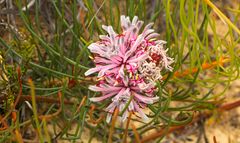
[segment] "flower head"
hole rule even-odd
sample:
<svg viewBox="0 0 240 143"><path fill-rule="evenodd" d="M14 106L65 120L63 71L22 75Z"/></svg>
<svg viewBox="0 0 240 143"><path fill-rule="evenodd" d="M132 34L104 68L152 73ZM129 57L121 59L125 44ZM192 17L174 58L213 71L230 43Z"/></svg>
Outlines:
<svg viewBox="0 0 240 143"><path fill-rule="evenodd" d="M107 118L107 122L109 122L111 118L111 114L117 107L120 112L124 112L120 118L123 122L128 116L129 111L138 112L143 119L147 120L149 118L142 112L141 108L144 108L146 104L152 104L158 100L158 97L153 94L157 91L155 84L156 80L161 80L162 76L160 72L164 69L172 71L172 67L170 66L173 62L173 59L167 56L167 50L162 47L167 42L160 40L155 40L159 35L152 30L153 23L147 24L140 34L140 30L143 24L143 21L139 21L136 15L131 22L129 17L121 16L121 22L122 34L117 34L111 26L101 26L109 35L100 35L100 41L91 44L88 48L94 55L94 61L96 67L88 70L85 74L87 76L94 73L98 73L99 84L88 87L91 91L102 92L102 96L90 98L91 101L98 102L109 99L112 101L105 110L109 112Z"/></svg>

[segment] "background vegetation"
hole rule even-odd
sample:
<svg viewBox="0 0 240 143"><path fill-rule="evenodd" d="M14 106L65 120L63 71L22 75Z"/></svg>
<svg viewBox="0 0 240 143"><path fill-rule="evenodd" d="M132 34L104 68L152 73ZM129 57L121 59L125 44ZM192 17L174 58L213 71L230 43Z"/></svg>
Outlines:
<svg viewBox="0 0 240 143"><path fill-rule="evenodd" d="M1 121L0 142L10 142L14 141L21 142L89 142L93 141L106 142L146 142L152 140L158 142L167 140L165 135L178 129L182 129L194 122L199 122L216 112L238 107L239 103L222 105L227 99L225 92L229 90L231 83L239 78L240 56L239 46L240 6L239 1L230 1L188 0L107 0L42 0L24 1L0 0L0 43L1 55L0 59L1 69L0 87L1 91L0 95ZM146 23L154 22L154 29L161 34L159 38L167 41L168 54L175 59L172 73L164 72L164 80L157 83L159 89L158 94L160 101L153 105L149 105L149 109L145 111L152 120L148 123L143 123L137 115L132 114L124 125L114 121L118 115L114 115L112 123L107 124L105 120L106 114L103 109L107 103L91 103L88 99L98 94L88 90L88 86L96 81L94 77L85 77L83 72L94 66L89 56L91 55L87 48L89 44L98 39L98 35L104 34L101 25L112 25L116 31L121 32L119 20L120 15L137 16Z"/></svg>

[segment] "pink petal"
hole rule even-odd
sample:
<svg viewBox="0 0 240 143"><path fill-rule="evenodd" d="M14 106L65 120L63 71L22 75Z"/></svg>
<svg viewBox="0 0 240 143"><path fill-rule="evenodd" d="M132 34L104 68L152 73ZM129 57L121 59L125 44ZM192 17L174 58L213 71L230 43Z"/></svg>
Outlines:
<svg viewBox="0 0 240 143"><path fill-rule="evenodd" d="M112 101L115 102L119 102L120 96L123 96L127 93L125 92L129 92L129 88L127 91L125 88L122 88L118 94L114 97L113 97Z"/></svg>
<svg viewBox="0 0 240 143"><path fill-rule="evenodd" d="M112 69L105 73L113 73L117 75L119 74L120 67L116 67Z"/></svg>
<svg viewBox="0 0 240 143"><path fill-rule="evenodd" d="M97 57L95 57L94 60L95 63L97 64L101 63L110 64L114 63L114 62L105 58Z"/></svg>
<svg viewBox="0 0 240 143"><path fill-rule="evenodd" d="M109 58L111 60L115 63L120 63L122 60L123 59L119 56L111 56L113 57Z"/></svg>
<svg viewBox="0 0 240 143"><path fill-rule="evenodd" d="M109 112L107 115L106 122L109 123L111 119L113 111L114 111L117 105L114 101L113 103L110 104L105 110Z"/></svg>
<svg viewBox="0 0 240 143"><path fill-rule="evenodd" d="M130 56L131 56L133 52L135 52L137 48L143 41L144 37L141 35L139 35L137 39L134 43L134 44L131 48L126 54L124 58L124 62L126 62L126 61L129 57Z"/></svg>
<svg viewBox="0 0 240 143"><path fill-rule="evenodd" d="M90 101L94 102L98 102L106 99L118 93L116 92L111 92L111 93L98 97L94 97L90 98Z"/></svg>
<svg viewBox="0 0 240 143"><path fill-rule="evenodd" d="M149 56L148 54L144 54L136 58L132 58L126 62L130 63L133 63L142 61L147 59Z"/></svg>
<svg viewBox="0 0 240 143"><path fill-rule="evenodd" d="M110 64L112 65L102 66L102 67L98 75L98 77L102 77L104 75L106 71L114 68L118 66L117 64Z"/></svg>
<svg viewBox="0 0 240 143"><path fill-rule="evenodd" d="M146 122L150 119L144 114L146 113L143 113L141 109L140 110L139 105L136 105L138 104L133 101L134 107L135 109L139 114L144 121Z"/></svg>
<svg viewBox="0 0 240 143"><path fill-rule="evenodd" d="M135 97L142 102L148 104L152 104L157 101L158 101L159 97L151 97L143 96L135 92L132 93L134 93L134 97Z"/></svg>
<svg viewBox="0 0 240 143"><path fill-rule="evenodd" d="M125 76L124 71L124 65L121 65L120 70L119 68L118 76L121 76L119 77L124 78L124 74Z"/></svg>
<svg viewBox="0 0 240 143"><path fill-rule="evenodd" d="M104 88L100 87L93 85L95 86L91 85L89 87L90 90L100 92L108 92L119 91L119 90L123 88L121 87L117 87L111 86L108 88Z"/></svg>

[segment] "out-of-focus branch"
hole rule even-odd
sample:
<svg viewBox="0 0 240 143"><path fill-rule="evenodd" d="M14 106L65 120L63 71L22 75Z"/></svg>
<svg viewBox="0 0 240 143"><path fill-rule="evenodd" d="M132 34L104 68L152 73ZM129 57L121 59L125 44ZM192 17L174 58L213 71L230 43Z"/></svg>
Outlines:
<svg viewBox="0 0 240 143"><path fill-rule="evenodd" d="M58 110L56 110L58 111L52 114L45 115L41 115L37 118L42 119L48 120L51 119L61 113L62 109L60 106ZM62 96L61 92L58 92L59 103L61 104L62 102Z"/></svg>
<svg viewBox="0 0 240 143"><path fill-rule="evenodd" d="M220 58L217 62L217 60L210 63L204 63L201 65L201 69L204 70L213 68L217 66L221 66L225 63L231 62L230 61L230 59L226 57L220 57ZM177 70L174 74L174 77L178 77L179 78L184 77L188 75L196 73L200 68L194 67L196 68L188 69L187 69L182 72L178 72ZM168 75L164 76L162 80L165 80L166 79Z"/></svg>
<svg viewBox="0 0 240 143"><path fill-rule="evenodd" d="M166 128L164 128L161 130L152 134L142 138L141 141L141 143L143 143L151 141L155 139L163 136L164 135L171 133L175 131L184 129L184 128L193 124L194 123L195 123L204 118L206 118L210 117L213 113L214 112L209 112L199 113L194 115L192 122L189 123L184 125L170 127L166 132ZM228 111L232 109L236 108L240 106L240 100L236 101L232 103L229 103L218 107L217 110L217 111L221 112L224 111Z"/></svg>
<svg viewBox="0 0 240 143"><path fill-rule="evenodd" d="M110 129L109 133L108 142L108 143L112 143L112 136L114 132L115 124L116 123L119 112L119 110L120 109L116 108L113 115Z"/></svg>

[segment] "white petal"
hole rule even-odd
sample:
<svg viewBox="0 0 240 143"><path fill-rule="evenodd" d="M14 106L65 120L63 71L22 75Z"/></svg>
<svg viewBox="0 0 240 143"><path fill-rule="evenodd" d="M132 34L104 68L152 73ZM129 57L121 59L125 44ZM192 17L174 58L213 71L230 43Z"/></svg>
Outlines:
<svg viewBox="0 0 240 143"><path fill-rule="evenodd" d="M96 68L92 68L87 71L84 73L86 77L87 76L90 75L101 70L101 67L94 67Z"/></svg>
<svg viewBox="0 0 240 143"><path fill-rule="evenodd" d="M121 122L123 122L127 119L128 115L128 111L126 110L123 114L121 118Z"/></svg>
<svg viewBox="0 0 240 143"><path fill-rule="evenodd" d="M154 30L152 29L148 29L150 30L147 30L143 33L144 37L149 35L150 34L154 32Z"/></svg>
<svg viewBox="0 0 240 143"><path fill-rule="evenodd" d="M159 36L161 34L155 33L151 33L153 34L148 35L145 39L149 40L155 38Z"/></svg>
<svg viewBox="0 0 240 143"><path fill-rule="evenodd" d="M102 27L107 33L108 31L108 26L104 25L102 25Z"/></svg>
<svg viewBox="0 0 240 143"><path fill-rule="evenodd" d="M149 120L149 118L145 115L146 114L142 112L142 111L137 104L138 103L133 102L134 104L135 109L139 114L143 120L144 122L148 122Z"/></svg>
<svg viewBox="0 0 240 143"><path fill-rule="evenodd" d="M138 17L136 16L135 15L132 21L132 25L136 25L137 21L138 21Z"/></svg>
<svg viewBox="0 0 240 143"><path fill-rule="evenodd" d="M149 29L155 24L153 23L148 23L150 24L146 25L143 31L143 33Z"/></svg>
<svg viewBox="0 0 240 143"><path fill-rule="evenodd" d="M106 122L109 123L110 123L112 115L113 114L109 113L107 115Z"/></svg>

